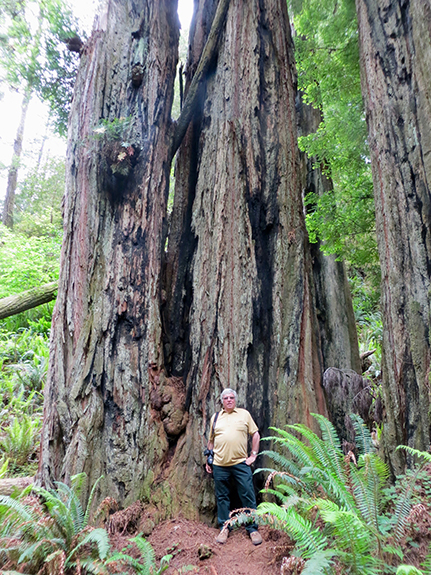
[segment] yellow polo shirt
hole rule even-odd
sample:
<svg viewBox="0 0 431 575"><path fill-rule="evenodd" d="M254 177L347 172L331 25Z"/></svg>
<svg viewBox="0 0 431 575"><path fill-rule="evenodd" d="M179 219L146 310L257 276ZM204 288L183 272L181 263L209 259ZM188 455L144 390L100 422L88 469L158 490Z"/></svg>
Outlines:
<svg viewBox="0 0 431 575"><path fill-rule="evenodd" d="M248 456L247 449L247 440L249 435L251 436L259 429L248 411L244 409L236 407L231 413L227 413L224 409L220 412L215 425L214 434L212 434L212 428L215 414L211 417L210 427L211 431L209 440L213 442L214 446L214 464L218 466L230 466L244 462Z"/></svg>

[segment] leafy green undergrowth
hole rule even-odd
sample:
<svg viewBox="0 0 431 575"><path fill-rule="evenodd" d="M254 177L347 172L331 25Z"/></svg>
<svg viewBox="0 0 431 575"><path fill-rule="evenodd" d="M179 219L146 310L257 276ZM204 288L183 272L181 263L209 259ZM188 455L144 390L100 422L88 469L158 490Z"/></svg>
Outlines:
<svg viewBox="0 0 431 575"><path fill-rule="evenodd" d="M39 332L33 328L27 329L21 329L17 332L11 332L3 327L0 331L0 465L8 462L6 476L33 476L37 467L43 404L43 391L48 367L49 345L49 333Z"/></svg>
<svg viewBox="0 0 431 575"><path fill-rule="evenodd" d="M128 540L130 544L120 552L112 550L107 530L102 527L96 527L91 524L90 511L99 482L93 486L86 507L81 504L82 491L86 481L86 474L82 473L72 477L71 486L56 481L56 489L44 489L31 486L18 497L0 496L0 567L10 570L17 569L28 575L79 575L96 574L119 575L124 573L143 575L160 575L169 565L170 556L163 557L159 566L156 565L155 554L150 544L140 534ZM133 546L133 558L128 552Z"/></svg>
<svg viewBox="0 0 431 575"><path fill-rule="evenodd" d="M405 476L399 478L393 487L389 482L389 469L377 454L369 431L358 416L351 415L356 434L356 452L343 453L339 439L332 424L321 415L314 415L321 429L322 439L303 424L288 425L287 430L273 428L277 435L268 438L280 446L280 452L272 451L263 452L277 464L278 469L259 469L270 473L264 492L273 499L260 504L255 515L257 521L287 532L296 544L290 560L292 569L305 575L333 575L340 573L363 575L385 575L407 573L409 567L412 573L420 574L429 572L430 557L422 557L424 572L420 566L406 565L413 557L417 562L419 553L410 553L414 545L413 536L419 529L418 524L427 525L426 538L431 520L429 501L430 481L424 466L431 462L430 454L403 447L418 462L415 468ZM232 522L246 522L248 517L239 514Z"/></svg>
<svg viewBox="0 0 431 575"><path fill-rule="evenodd" d="M0 258L0 299L58 279L59 269L59 256L62 237L60 233L56 233L52 236L28 236L23 233L13 232L0 223L0 239L1 243Z"/></svg>

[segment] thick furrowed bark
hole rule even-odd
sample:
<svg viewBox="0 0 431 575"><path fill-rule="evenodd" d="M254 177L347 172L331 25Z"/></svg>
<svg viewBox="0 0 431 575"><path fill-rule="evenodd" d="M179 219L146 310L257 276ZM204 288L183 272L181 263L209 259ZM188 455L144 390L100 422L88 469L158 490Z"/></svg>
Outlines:
<svg viewBox="0 0 431 575"><path fill-rule="evenodd" d="M403 470L402 452L393 452L395 445L402 443L421 449L427 449L430 442L429 399L430 355L429 330L430 326L431 230L431 199L429 185L431 174L429 124L431 117L429 86L431 82L429 28L431 17L431 6L429 1L398 2L357 0L360 37L363 93L366 105L375 194L377 234L382 272L382 298L384 325L384 346L383 386L387 414L384 431L385 447L396 474Z"/></svg>

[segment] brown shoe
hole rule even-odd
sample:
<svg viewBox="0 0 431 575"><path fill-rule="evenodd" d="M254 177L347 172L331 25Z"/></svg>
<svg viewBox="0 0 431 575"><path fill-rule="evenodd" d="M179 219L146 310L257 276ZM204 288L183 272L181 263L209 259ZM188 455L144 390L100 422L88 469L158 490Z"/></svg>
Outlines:
<svg viewBox="0 0 431 575"><path fill-rule="evenodd" d="M262 538L259 532L258 531L254 531L249 534L253 544L256 545L258 545L262 543Z"/></svg>
<svg viewBox="0 0 431 575"><path fill-rule="evenodd" d="M229 534L229 530L226 528L227 529L222 529L216 539L216 543L217 542L221 544L225 544L227 540Z"/></svg>

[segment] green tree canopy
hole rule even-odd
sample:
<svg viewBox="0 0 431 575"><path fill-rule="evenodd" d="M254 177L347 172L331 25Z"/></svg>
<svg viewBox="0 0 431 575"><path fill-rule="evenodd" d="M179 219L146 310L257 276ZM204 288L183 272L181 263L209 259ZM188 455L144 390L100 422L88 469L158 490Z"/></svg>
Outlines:
<svg viewBox="0 0 431 575"><path fill-rule="evenodd" d="M65 41L76 36L79 28L77 22L63 0L0 0L0 64L2 77L11 87L29 92L36 92L41 99L48 101L51 109L54 127L59 134L64 135L67 127L67 118L71 102L73 85L77 70L78 58L68 50Z"/></svg>
<svg viewBox="0 0 431 575"><path fill-rule="evenodd" d="M322 239L325 253L334 253L342 257L356 267L377 266L377 252L375 234L373 187L367 140L367 130L361 91L357 23L354 0L304 0L293 6L296 54L298 74L298 86L306 103L321 110L323 119L317 132L299 139L299 146L320 165L333 182L334 189L319 197L312 193L306 197L307 211L307 225L311 241Z"/></svg>

